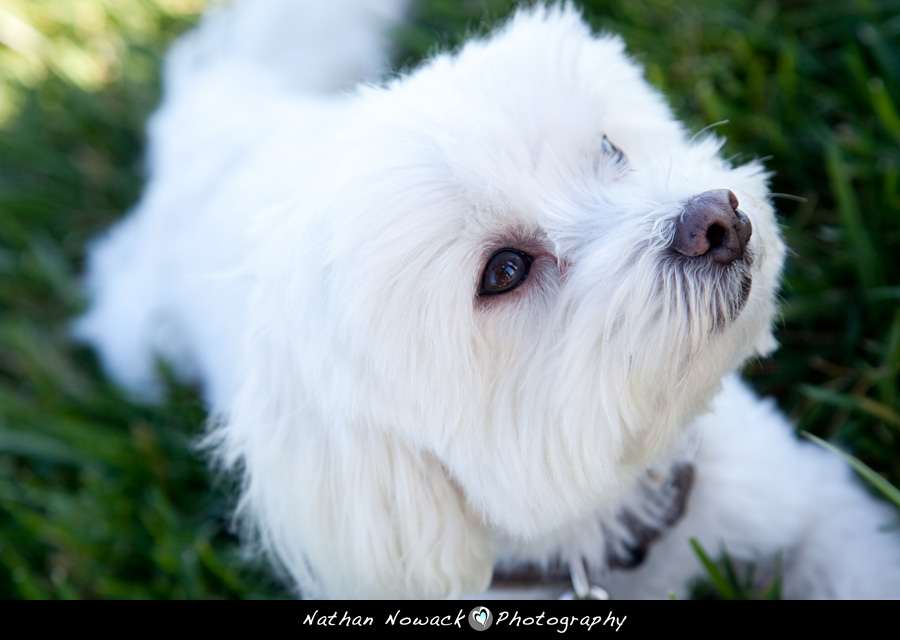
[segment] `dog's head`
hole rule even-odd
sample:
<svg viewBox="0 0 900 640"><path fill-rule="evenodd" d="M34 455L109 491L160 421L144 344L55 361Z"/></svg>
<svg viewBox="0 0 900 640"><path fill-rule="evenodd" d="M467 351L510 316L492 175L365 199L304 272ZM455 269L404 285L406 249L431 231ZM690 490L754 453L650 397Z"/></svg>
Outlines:
<svg viewBox="0 0 900 640"><path fill-rule="evenodd" d="M452 595L486 586L493 563L492 539L499 535L525 539L547 535L612 500L679 438L688 422L708 404L722 377L751 356L772 350L771 325L784 250L767 193L765 173L757 163L734 168L719 156L720 143L710 136L690 138L614 37L592 35L573 9L560 7L522 10L505 27L382 87L360 89L313 163L298 160L300 204L275 222L257 266L246 382L220 434L225 460L244 465L246 486L241 510L305 590L333 595Z"/></svg>

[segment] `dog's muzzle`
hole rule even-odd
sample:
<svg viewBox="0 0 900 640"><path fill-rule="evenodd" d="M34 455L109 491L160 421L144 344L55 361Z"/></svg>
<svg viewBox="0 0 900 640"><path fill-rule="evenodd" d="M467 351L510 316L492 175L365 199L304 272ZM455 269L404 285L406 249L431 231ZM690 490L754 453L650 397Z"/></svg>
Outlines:
<svg viewBox="0 0 900 640"><path fill-rule="evenodd" d="M677 222L672 248L681 255L696 260L711 260L717 264L727 265L743 258L752 233L752 226L746 215L738 210L739 202L734 193L726 189L707 191L689 200Z"/></svg>

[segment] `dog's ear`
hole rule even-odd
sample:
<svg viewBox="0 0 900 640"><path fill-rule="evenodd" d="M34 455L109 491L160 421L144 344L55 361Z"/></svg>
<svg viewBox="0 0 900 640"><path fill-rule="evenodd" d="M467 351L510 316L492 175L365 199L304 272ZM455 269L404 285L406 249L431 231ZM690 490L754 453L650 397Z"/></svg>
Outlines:
<svg viewBox="0 0 900 640"><path fill-rule="evenodd" d="M228 416L211 432L210 441L223 464L243 471L243 491L238 510L240 521L254 534L262 548L284 565L298 584L303 597L416 597L433 598L456 597L488 587L495 556L488 533L440 464L428 453L410 446L388 431L365 423L364 417L342 418L341 407L328 408L328 418L317 405L322 398L311 397L312 390L297 384L285 348L278 349L263 335L254 346L242 387Z"/></svg>

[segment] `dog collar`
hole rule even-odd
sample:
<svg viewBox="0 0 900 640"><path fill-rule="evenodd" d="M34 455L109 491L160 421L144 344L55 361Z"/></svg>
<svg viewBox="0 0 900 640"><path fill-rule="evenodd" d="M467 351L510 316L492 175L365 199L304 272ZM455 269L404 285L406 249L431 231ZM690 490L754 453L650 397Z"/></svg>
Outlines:
<svg viewBox="0 0 900 640"><path fill-rule="evenodd" d="M652 545L684 516L694 481L694 466L689 463L680 462L671 466L668 474L663 475L656 470L648 470L638 483L637 496L646 505L652 505L654 518L639 517L634 509L624 506L611 523L601 523L606 535L605 549L606 563L602 570L632 570L643 564ZM590 584L583 558L576 556L544 568L529 563L510 568L495 569L490 588L507 589L547 588L571 584L572 589L564 593L561 599L609 599L609 594L601 587Z"/></svg>

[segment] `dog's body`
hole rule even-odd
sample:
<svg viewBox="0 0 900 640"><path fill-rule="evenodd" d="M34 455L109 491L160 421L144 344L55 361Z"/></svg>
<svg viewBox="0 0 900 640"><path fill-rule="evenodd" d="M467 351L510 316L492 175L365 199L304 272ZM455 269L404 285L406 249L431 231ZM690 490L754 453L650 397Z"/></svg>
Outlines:
<svg viewBox="0 0 900 640"><path fill-rule="evenodd" d="M218 421L209 441L225 466L243 469L242 519L309 596L458 596L488 588L493 576L533 566L545 571L581 560L614 597L680 597L702 568L687 540L696 538L707 551L758 565L762 578L782 553L785 595L795 597L900 597L900 536L879 530L892 524L892 512L865 494L839 459L794 438L785 419L731 376L746 359L774 349L771 327L784 250L760 165L732 166L720 159L714 138L690 139L614 38L593 36L568 5L520 11L501 31L385 84L343 94L329 91L373 74L382 60L381 32L362 0L345 0L321 26L290 0L250 0L215 17L177 46L168 62L165 102L150 126L150 183L138 209L97 246L91 256L88 285L95 304L76 329L97 346L109 372L127 387L145 395L158 393L154 357L161 354L184 379L199 379ZM352 38L324 37L312 45L291 31L292 19L309 30L347 25ZM404 10L400 1L372 3L389 22Z"/></svg>

